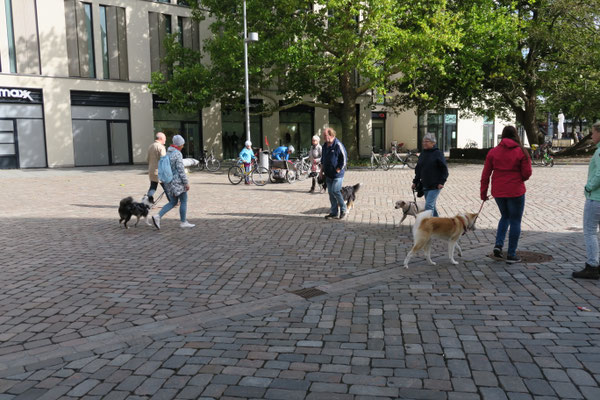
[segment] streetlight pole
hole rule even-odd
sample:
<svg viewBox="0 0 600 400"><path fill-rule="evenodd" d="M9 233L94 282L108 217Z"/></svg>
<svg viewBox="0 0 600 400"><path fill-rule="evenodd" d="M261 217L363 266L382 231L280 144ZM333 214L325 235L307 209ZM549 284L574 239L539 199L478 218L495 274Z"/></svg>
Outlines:
<svg viewBox="0 0 600 400"><path fill-rule="evenodd" d="M243 12L244 46L244 56L245 78L245 102L246 136L246 140L251 141L250 126L250 110L249 87L248 59L248 43L258 41L258 34L255 32L251 32L248 38L247 27L246 0L243 0Z"/></svg>

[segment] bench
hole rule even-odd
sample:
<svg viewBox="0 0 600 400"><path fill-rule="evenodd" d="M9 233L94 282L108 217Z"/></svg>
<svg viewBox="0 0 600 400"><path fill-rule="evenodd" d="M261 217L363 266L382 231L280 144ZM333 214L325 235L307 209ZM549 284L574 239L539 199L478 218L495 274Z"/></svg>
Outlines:
<svg viewBox="0 0 600 400"><path fill-rule="evenodd" d="M573 145L573 139L552 139L552 148L556 148L560 149L569 147Z"/></svg>

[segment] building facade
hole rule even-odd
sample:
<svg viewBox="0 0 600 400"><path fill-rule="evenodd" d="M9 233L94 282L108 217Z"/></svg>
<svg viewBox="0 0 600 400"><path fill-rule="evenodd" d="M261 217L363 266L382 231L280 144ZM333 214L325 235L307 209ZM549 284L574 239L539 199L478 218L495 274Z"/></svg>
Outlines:
<svg viewBox="0 0 600 400"><path fill-rule="evenodd" d="M212 149L222 158L234 158L243 146L245 135L244 113L223 109L217 104L193 114L172 114L160 108L161 101L148 90L152 71L166 71L160 60L165 54L163 40L168 33L179 33L179 39L185 47L201 50L202 42L208 35L208 21L193 22L185 0L5 0L0 3L0 168L32 168L111 165L145 163L147 148L158 130L170 136L179 133L186 137L187 145L184 149L187 156L198 157L203 148ZM366 97L357 104L357 123L360 155L369 156L372 147L389 149L392 142L404 143L405 148L417 148L424 133L434 132L443 150L462 146L469 140L476 141L479 147L495 144L501 127L497 123L474 119L461 120L456 110L418 115L413 111L394 113L386 110L384 105L371 106L371 99ZM310 138L325 125L340 127L339 121L325 109L297 107L266 117L253 116L251 122L251 137L255 147L273 147L280 144L293 144L300 150L310 147Z"/></svg>

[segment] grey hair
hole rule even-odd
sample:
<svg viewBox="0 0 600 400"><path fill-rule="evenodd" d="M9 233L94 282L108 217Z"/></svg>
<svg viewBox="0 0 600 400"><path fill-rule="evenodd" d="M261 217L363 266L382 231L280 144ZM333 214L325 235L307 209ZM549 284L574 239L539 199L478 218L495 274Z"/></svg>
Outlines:
<svg viewBox="0 0 600 400"><path fill-rule="evenodd" d="M599 133L600 133L600 121L595 122L592 126L592 129Z"/></svg>
<svg viewBox="0 0 600 400"><path fill-rule="evenodd" d="M425 140L429 141L433 143L436 143L437 141L435 135L431 133L427 133L423 138L423 140Z"/></svg>

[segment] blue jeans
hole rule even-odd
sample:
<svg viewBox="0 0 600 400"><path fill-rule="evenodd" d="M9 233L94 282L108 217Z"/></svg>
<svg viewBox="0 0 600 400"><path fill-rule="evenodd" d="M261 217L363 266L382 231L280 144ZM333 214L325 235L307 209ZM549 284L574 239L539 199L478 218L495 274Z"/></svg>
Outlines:
<svg viewBox="0 0 600 400"><path fill-rule="evenodd" d="M341 191L342 186L343 182L343 178L339 178L333 179L326 177L326 182L330 201L331 205L330 212L331 215L338 215L338 207L342 213L347 213L347 208L342 196Z"/></svg>
<svg viewBox="0 0 600 400"><path fill-rule="evenodd" d="M180 222L186 222L187 204L187 192L183 192L177 197L172 197L169 203L162 208L158 215L161 218L174 207L177 205L178 199L180 202Z"/></svg>
<svg viewBox="0 0 600 400"><path fill-rule="evenodd" d="M433 212L433 216L438 218L439 214L437 213L436 206L436 201L438 196L439 196L441 189L425 189L424 191L424 195L426 203L425 206L425 210L432 210Z"/></svg>
<svg viewBox="0 0 600 400"><path fill-rule="evenodd" d="M583 223L583 228L586 250L587 259L586 263L593 267L598 266L600 262L599 257L599 252L598 231L600 223L600 202L587 198L584 206Z"/></svg>
<svg viewBox="0 0 600 400"><path fill-rule="evenodd" d="M501 215L498 225L495 246L501 248L503 247L507 231L510 225L509 238L509 242L507 254L508 256L515 257L521 230L521 221L524 209L525 199L525 195L517 197L494 198L497 204Z"/></svg>

